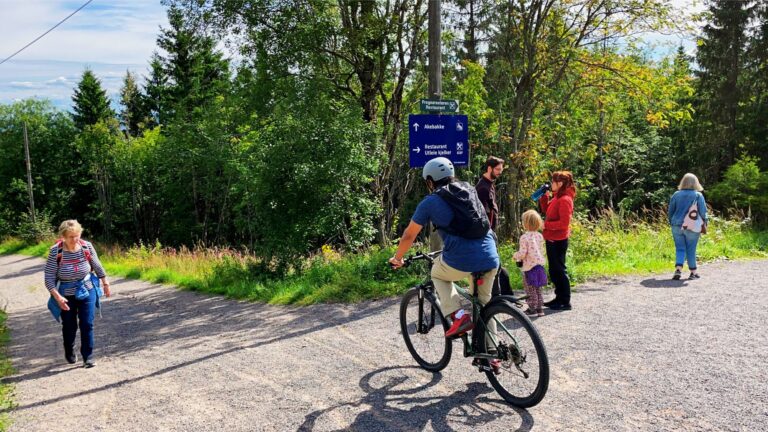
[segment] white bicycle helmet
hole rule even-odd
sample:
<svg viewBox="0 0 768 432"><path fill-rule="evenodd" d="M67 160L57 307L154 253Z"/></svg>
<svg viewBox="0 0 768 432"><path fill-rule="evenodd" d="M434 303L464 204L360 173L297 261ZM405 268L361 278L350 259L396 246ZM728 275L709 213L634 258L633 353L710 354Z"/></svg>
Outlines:
<svg viewBox="0 0 768 432"><path fill-rule="evenodd" d="M438 157L428 161L423 168L422 176L426 181L430 176L434 182L448 177L454 176L454 167L451 161L444 157Z"/></svg>

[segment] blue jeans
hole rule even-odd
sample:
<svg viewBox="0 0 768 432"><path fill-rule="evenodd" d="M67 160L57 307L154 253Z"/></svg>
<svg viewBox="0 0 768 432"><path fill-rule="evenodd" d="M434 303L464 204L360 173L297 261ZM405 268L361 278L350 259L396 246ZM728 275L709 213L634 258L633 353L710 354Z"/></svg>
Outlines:
<svg viewBox="0 0 768 432"><path fill-rule="evenodd" d="M62 325L62 329L65 351L68 354L72 352L78 328L78 320L81 337L81 353L83 361L89 359L92 354L94 345L94 339L93 332L97 294L95 289L90 289L88 298L81 300L76 299L75 296L66 296L70 310L61 312Z"/></svg>
<svg viewBox="0 0 768 432"><path fill-rule="evenodd" d="M672 225L671 228L676 250L675 263L676 266L682 267L686 259L687 259L689 270L696 270L697 266L696 259L696 249L700 234L689 230L684 230L680 225Z"/></svg>

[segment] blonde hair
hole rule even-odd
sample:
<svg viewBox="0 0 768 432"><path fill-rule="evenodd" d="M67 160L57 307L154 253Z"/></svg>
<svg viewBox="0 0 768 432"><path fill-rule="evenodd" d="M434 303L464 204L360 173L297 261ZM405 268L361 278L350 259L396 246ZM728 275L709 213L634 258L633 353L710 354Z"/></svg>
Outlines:
<svg viewBox="0 0 768 432"><path fill-rule="evenodd" d="M543 227L543 221L539 213L535 210L531 209L523 213L522 218L523 226L526 231L540 231Z"/></svg>
<svg viewBox="0 0 768 432"><path fill-rule="evenodd" d="M65 237L66 233L71 232L82 233L83 229L81 225L80 225L78 221L73 219L74 220L66 220L60 224L58 231L60 237Z"/></svg>
<svg viewBox="0 0 768 432"><path fill-rule="evenodd" d="M704 190L700 183L698 179L694 174L690 173L686 173L682 178L678 186L678 190L682 190L686 189L695 190L700 192Z"/></svg>

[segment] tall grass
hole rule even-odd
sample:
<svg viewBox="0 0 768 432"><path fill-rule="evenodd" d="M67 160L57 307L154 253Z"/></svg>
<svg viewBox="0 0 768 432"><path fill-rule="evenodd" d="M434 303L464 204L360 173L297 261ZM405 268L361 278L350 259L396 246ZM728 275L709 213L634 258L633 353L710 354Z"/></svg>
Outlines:
<svg viewBox="0 0 768 432"><path fill-rule="evenodd" d="M0 310L0 379L7 377L13 373L13 368L10 361L7 356L7 345L9 341L9 333L6 324L7 315L4 311ZM0 414L0 431L6 431L11 423L7 413L14 405L12 394L13 390L13 385L0 381Z"/></svg>
<svg viewBox="0 0 768 432"><path fill-rule="evenodd" d="M664 216L658 215L651 221L608 213L596 221L581 220L574 224L569 253L569 269L575 281L582 281L593 277L666 271L674 270L675 250L670 228ZM701 235L697 251L699 261L706 262L721 259L735 259L768 257L768 232L753 231L740 222L711 217L707 234Z"/></svg>
<svg viewBox="0 0 768 432"><path fill-rule="evenodd" d="M156 246L151 248L140 246L124 251L110 251L104 256L105 266L110 273L162 283L170 283L192 290L224 295L230 297L276 304L295 304L302 305L323 302L352 302L395 295L418 281L418 269L411 269L401 272L392 272L386 264L393 251L374 247L365 253L342 255L325 247L324 252L295 265L299 269L287 274L276 274L268 264L255 257L246 255L230 250L215 250L205 249L177 251Z"/></svg>
<svg viewBox="0 0 768 432"><path fill-rule="evenodd" d="M353 302L397 295L426 277L426 268L421 264L396 272L389 269L386 261L393 254L393 249L372 248L364 253L341 254L327 247L316 255L295 264L295 270L287 274L276 274L270 265L255 257L227 249L173 249L156 244L135 246L127 249L96 245L109 274L176 285L186 289L269 303L302 305L323 302ZM574 220L568 254L568 268L577 291L579 282L595 277L672 271L674 263L674 246L668 225L662 215L641 219L608 213L596 221L581 219ZM702 236L698 252L702 262L715 260L768 257L768 232L756 232L737 222L712 218L708 234ZM29 246L17 240L9 240L0 244L0 253L19 253L42 256L46 255L49 244ZM509 243L501 245L502 262L509 269L513 287L521 288L521 275L511 259L516 245Z"/></svg>

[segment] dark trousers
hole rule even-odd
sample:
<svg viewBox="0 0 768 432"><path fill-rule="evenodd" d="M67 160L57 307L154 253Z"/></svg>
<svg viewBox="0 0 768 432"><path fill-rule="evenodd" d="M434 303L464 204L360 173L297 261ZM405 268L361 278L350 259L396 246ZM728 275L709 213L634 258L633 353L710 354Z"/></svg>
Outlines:
<svg viewBox="0 0 768 432"><path fill-rule="evenodd" d="M567 273L566 260L566 256L568 245L568 239L554 241L546 241L546 250L548 262L550 279L555 287L555 302L562 304L570 304L570 281Z"/></svg>
<svg viewBox="0 0 768 432"><path fill-rule="evenodd" d="M492 296L505 295L513 295L513 293L510 282L508 270L502 267L501 259L493 284L492 289ZM498 250L498 238L495 231L491 230L492 234L497 246L497 252Z"/></svg>
<svg viewBox="0 0 768 432"><path fill-rule="evenodd" d="M508 272L506 268L499 266L493 285L492 290L492 296L505 295L513 295Z"/></svg>
<svg viewBox="0 0 768 432"><path fill-rule="evenodd" d="M80 352L83 360L89 359L92 354L94 345L94 339L93 332L97 294L95 289L90 289L88 298L81 300L76 299L75 296L66 296L70 310L61 312L63 341L66 355L73 352L76 335L79 326L81 337L81 348Z"/></svg>

